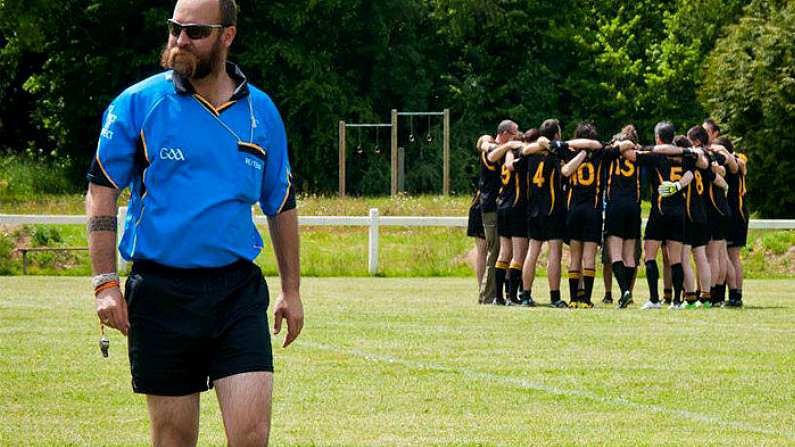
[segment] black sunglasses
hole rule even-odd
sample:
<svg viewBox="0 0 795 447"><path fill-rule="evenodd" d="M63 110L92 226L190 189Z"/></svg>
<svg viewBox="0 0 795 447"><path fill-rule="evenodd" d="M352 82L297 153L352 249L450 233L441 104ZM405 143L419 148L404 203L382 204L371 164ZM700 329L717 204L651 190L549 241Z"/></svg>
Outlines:
<svg viewBox="0 0 795 447"><path fill-rule="evenodd" d="M221 29L226 27L224 25L216 24L181 24L172 19L168 19L168 28L171 35L175 37L179 37L183 29L191 40L197 40L207 38L211 33L213 29Z"/></svg>

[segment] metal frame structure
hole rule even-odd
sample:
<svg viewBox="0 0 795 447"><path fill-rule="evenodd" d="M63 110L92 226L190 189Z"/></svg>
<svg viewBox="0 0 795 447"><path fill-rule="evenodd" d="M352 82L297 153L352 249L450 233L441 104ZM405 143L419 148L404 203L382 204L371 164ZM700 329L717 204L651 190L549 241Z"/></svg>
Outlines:
<svg viewBox="0 0 795 447"><path fill-rule="evenodd" d="M445 109L441 112L401 112L392 108L390 123L348 123L339 120L339 195L343 198L346 194L346 128L374 128L387 127L391 128L391 139L390 143L391 153L391 180L390 191L392 196L398 194L398 122L399 116L443 116L443 195L449 195L450 189L450 178L449 174L450 168L450 114L449 109Z"/></svg>

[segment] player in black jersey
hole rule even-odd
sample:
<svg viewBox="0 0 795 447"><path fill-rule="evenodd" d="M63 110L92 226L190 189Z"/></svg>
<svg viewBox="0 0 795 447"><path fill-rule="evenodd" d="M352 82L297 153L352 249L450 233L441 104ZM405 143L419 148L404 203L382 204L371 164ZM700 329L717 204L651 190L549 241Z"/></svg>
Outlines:
<svg viewBox="0 0 795 447"><path fill-rule="evenodd" d="M707 246L707 257L709 261L712 274L710 293L711 307L721 307L725 300L725 290L727 277L729 273L729 260L727 248L727 240L731 219L731 213L726 195L727 190L720 188L713 182L708 185L707 202L707 218L710 240ZM709 144L706 153L711 163L711 170L724 178L729 173L736 173L738 169L736 161L723 146L716 144ZM724 185L728 189L728 184Z"/></svg>
<svg viewBox="0 0 795 447"><path fill-rule="evenodd" d="M485 273L480 286L479 304L491 304L495 295L495 267L499 251L496 224L497 224L496 201L501 182L500 177L500 167L498 163L489 160L490 153L499 150L504 151L520 143L511 141L512 137L518 132L518 126L510 120L505 120L498 126L496 138L486 135L480 137L478 141L478 147L480 151L480 175L478 187L480 194L480 202L487 252Z"/></svg>
<svg viewBox="0 0 795 447"><path fill-rule="evenodd" d="M679 191L693 180L693 175L685 164L684 157L669 157L663 154L652 152L645 147L646 151L622 151L622 156L631 161L635 161L637 166L644 166L648 169L651 186L651 202L652 206L646 228L644 247L644 255L647 279L650 293L650 302L655 305L644 305L645 308L657 308L659 304L658 286L659 272L656 261L657 254L663 243L670 263L674 294L672 308L678 308L681 303L681 298L684 287L683 251L684 233L684 208L683 195ZM656 145L670 145L673 141L675 129L670 122L660 122L654 127ZM659 193L659 187L666 182L679 185L673 193L665 197Z"/></svg>
<svg viewBox="0 0 795 447"><path fill-rule="evenodd" d="M503 283L508 284L508 297L504 301L508 304L519 304L517 294L521 286L521 269L527 250L528 241L525 215L526 211L526 194L524 182L520 180L526 178L526 159L521 156L520 149L514 149L506 152L501 162L501 185L497 203L497 229L500 241L500 252L496 266L496 280L497 294L496 301L501 301L500 288Z"/></svg>
<svg viewBox="0 0 795 447"><path fill-rule="evenodd" d="M570 299L569 308L593 308L591 298L595 274L595 261L596 249L601 241L602 229L602 199L603 185L601 181L601 174L609 162L618 157L619 153L618 147L601 150L585 151L581 150L577 153L570 150L565 153L566 163L561 169L561 174L569 180L569 189L566 200L568 208L566 228L570 249L569 277ZM595 142L595 150L603 145L595 140L598 135L594 126L589 123L580 123L575 130L575 140L582 139ZM581 292L579 286L581 276L584 287Z"/></svg>
<svg viewBox="0 0 795 447"><path fill-rule="evenodd" d="M526 194L524 182L520 181L526 169L524 160L521 156L523 149L529 153L541 151L541 146L536 142L525 144L522 140L522 136L518 134L511 137L513 141L500 147L496 148L487 155L488 161L499 164L501 173L500 186L497 201L497 230L500 242L498 259L495 264L495 295L492 300L496 304L520 304L516 294L521 288L521 269L527 250L527 230L525 224ZM508 284L509 300L503 298L503 284Z"/></svg>
<svg viewBox="0 0 795 447"><path fill-rule="evenodd" d="M706 256L706 246L708 239L706 210L707 190L709 183L716 182L721 188L725 188L726 184L722 177L711 170L703 149L708 144L708 135L702 126L694 126L688 132L687 138L693 149L685 149L673 147L658 148L662 152L671 155L680 154L683 150L693 151L699 155L698 166L693 169L693 181L687 185L685 196L685 242L683 258L683 264L685 276L685 295L686 305L680 307L689 308L695 308L711 302L711 295L709 291L712 276L709 263ZM695 275L690 267L689 260L691 253L698 269L698 279L700 291L696 293ZM666 191L672 184L663 184L660 192ZM679 188L679 183L674 184Z"/></svg>
<svg viewBox="0 0 795 447"><path fill-rule="evenodd" d="M550 294L550 302L553 307L564 308L568 305L561 299L560 288L560 272L563 240L566 236L565 227L566 209L560 172L562 163L560 154L566 155L570 147L580 149L598 149L602 144L591 140L574 140L567 142L560 141L561 135L559 122L555 119L547 119L539 126L539 145L547 149L544 153L531 154L529 147L523 151L527 159L527 178L528 202L527 213L528 231L530 239L528 254L522 269L524 289L521 294L521 299L532 301L531 294L538 257L545 242L550 249L547 263L547 272Z"/></svg>
<svg viewBox="0 0 795 447"><path fill-rule="evenodd" d="M737 173L727 173L726 180L729 188L727 197L731 215L727 240L729 260L728 276L727 281L729 288L729 298L726 304L727 307L742 307L742 292L743 270L739 255L741 249L746 243L748 228L749 212L745 198L746 193L745 178L747 171L747 159L744 154L736 152L732 143L728 138L722 137L715 141L726 148L738 165Z"/></svg>
<svg viewBox="0 0 795 447"><path fill-rule="evenodd" d="M606 242L613 273L620 287L621 295L617 306L624 309L630 302L632 285L637 269L635 258L636 243L640 236L641 219L640 214L640 179L639 170L636 163L624 157L610 160L606 170L607 175L605 196L607 204L605 229L607 237ZM627 125L618 136L617 141L628 141L634 144L638 142L637 133L633 125Z"/></svg>

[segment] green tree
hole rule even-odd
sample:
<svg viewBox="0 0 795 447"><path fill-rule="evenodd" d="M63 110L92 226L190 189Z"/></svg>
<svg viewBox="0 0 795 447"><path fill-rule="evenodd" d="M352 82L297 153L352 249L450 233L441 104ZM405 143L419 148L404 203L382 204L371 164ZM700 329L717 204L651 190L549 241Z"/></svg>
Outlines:
<svg viewBox="0 0 795 447"><path fill-rule="evenodd" d="M744 10L744 16L739 23L728 28L726 36L719 40L706 65L716 68L707 73L700 97L703 105L721 124L738 145L746 148L748 156L750 202L753 210L770 217L792 217L795 209L795 189L790 180L790 173L795 170L795 161L790 153L795 144L795 23L795 2L780 0L755 0Z"/></svg>

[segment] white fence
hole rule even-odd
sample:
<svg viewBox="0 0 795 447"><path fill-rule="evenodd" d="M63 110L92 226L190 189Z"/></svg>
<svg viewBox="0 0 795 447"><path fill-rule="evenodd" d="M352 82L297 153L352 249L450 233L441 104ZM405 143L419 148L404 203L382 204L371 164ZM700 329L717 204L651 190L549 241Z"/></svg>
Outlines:
<svg viewBox="0 0 795 447"><path fill-rule="evenodd" d="M379 228L383 226L414 227L467 227L467 217L429 217L407 216L380 216L378 209L374 208L369 211L369 216L299 216L299 225L306 226L364 226L369 227L368 246L368 271L372 276L378 272ZM16 215L0 214L0 225L45 224L86 224L87 217L83 215ZM778 220L762 219L750 220L749 228L753 229L774 230L795 230L795 219ZM120 238L123 232L123 225L127 211L126 207L121 207L118 213L118 232ZM254 220L257 225L267 226L267 218L263 216L255 216ZM125 265L124 261L119 256L119 266L122 270ZM645 226L646 219L642 222Z"/></svg>

